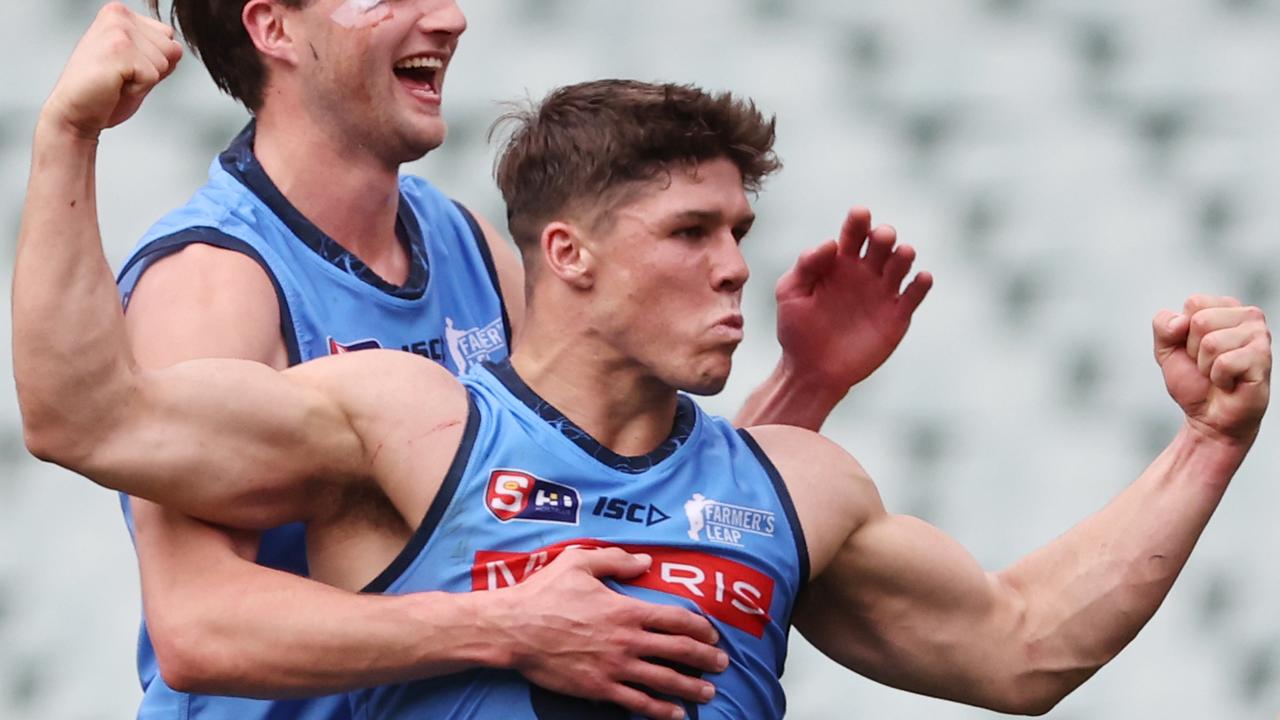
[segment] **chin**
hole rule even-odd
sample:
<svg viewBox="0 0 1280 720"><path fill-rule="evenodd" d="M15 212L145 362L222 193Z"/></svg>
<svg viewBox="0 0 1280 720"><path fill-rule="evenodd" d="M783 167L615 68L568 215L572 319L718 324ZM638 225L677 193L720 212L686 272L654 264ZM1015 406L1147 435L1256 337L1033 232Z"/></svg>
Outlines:
<svg viewBox="0 0 1280 720"><path fill-rule="evenodd" d="M695 375L686 379L675 387L681 391L696 395L707 396L718 394L726 385L730 369L730 363L726 362L722 367L706 368Z"/></svg>
<svg viewBox="0 0 1280 720"><path fill-rule="evenodd" d="M722 378L717 380L692 383L687 386L679 388L682 391L693 395L704 396L710 396L715 395L721 392L726 384L726 379Z"/></svg>
<svg viewBox="0 0 1280 720"><path fill-rule="evenodd" d="M432 122L424 122L420 120L405 128L400 137L402 163L412 162L420 159L443 144L447 134L447 129L443 119L436 119Z"/></svg>

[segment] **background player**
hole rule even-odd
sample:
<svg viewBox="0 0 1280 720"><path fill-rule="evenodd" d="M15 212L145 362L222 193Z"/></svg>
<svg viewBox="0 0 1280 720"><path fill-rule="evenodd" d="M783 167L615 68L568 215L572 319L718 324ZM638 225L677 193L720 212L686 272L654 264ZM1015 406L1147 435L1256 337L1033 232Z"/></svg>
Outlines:
<svg viewBox="0 0 1280 720"><path fill-rule="evenodd" d="M1170 392L1186 412L1186 425L1169 449L1104 511L999 576L986 575L949 540L917 521L885 514L860 467L823 440L795 429L761 428L754 433L795 499L794 533L804 528L809 548L795 559L813 581L795 619L826 652L851 667L895 685L1010 711L1042 712L1118 652L1155 611L1252 441L1268 399L1270 336L1259 311L1226 299L1192 298L1181 315L1161 313L1154 324L1157 356ZM110 301L93 308L67 306L47 278L70 278L90 289L109 283L89 232L65 233L44 209L71 192L79 202L92 194L53 172L34 181L16 283L16 361L32 447L109 484L151 494L218 521L255 525L288 516L329 523L337 506L324 498L326 488L345 498L374 481L409 523L423 516L436 492L422 475L442 481L462 431L465 396L436 366L398 354L369 353L299 368L282 378L249 365L213 361L156 373L137 373ZM532 278L533 316L513 363L533 389L606 446L624 454L658 446L677 416L674 386L710 392L722 386L738 336L730 314L747 276L737 245L753 219L744 191L762 172L717 154L698 156L700 143L667 156L670 179L623 175L615 221L597 225L597 213L573 200L603 195L589 180L568 196L546 198L545 162L503 179L516 238L542 255ZM582 149L581 128L601 126L588 101L576 107L586 120L576 127L555 112L541 118L526 147L518 135L507 160L532 146ZM319 557L374 556L386 549L366 537L345 546L312 547ZM263 477L225 485L173 482L178 469L233 479L254 467ZM361 573L340 560L323 563L338 583L347 584ZM48 261L33 263L33 237L49 244ZM570 126L557 143L538 142L538 132L555 134L560 121ZM134 458L140 441L159 452L143 466ZM188 433L245 453L179 441ZM58 404L70 396L83 412L67 415ZM651 88L646 98L670 99L678 91ZM424 409L415 389L442 401ZM576 161L613 157L596 149ZM159 428L174 442L153 446Z"/></svg>
<svg viewBox="0 0 1280 720"><path fill-rule="evenodd" d="M179 1L177 15L218 83L255 111L255 122L214 165L211 183L195 200L155 225L127 263L120 282L129 304L128 324L139 362L157 367L193 357L226 356L257 360L279 368L317 355L371 345L416 350L459 370L469 361L454 354L449 330L455 317L470 318L463 328L480 334L501 316L507 330L521 315L520 267L487 223L486 244L461 212L424 184L397 182L397 167L439 144L445 134L437 107L445 73L465 21L451 1L381 5L365 16L347 2L277 3L259 1L221 7L222 22L206 22L200 14L206 3ZM433 607L430 596L396 601L345 594L247 562L254 557L277 568L302 571L301 544L277 530L259 552L255 533L233 533L141 501L133 508L151 638L143 637L140 667L147 692L141 714L248 717L266 712L311 717L344 713L341 701L276 705L186 696L169 688L221 693L302 695L439 671L432 653L440 649L433 627L420 621ZM926 276L899 299L898 288L912 261L909 247L895 250L891 228L872 229L863 215L852 234L874 235L868 261L836 253L834 243L809 254L780 289L790 312L781 319L794 351L786 358L789 374L780 373L751 400L743 416L817 425L849 385L868 374L894 348L928 285ZM161 77L169 71L156 56L174 49L153 36L161 27L112 4L87 35L50 102L45 127L58 124L114 63L152 62ZM580 692L593 680L532 657L529 674L564 692ZM548 607L581 616L574 602L605 608L611 597L568 597L554 590L545 597ZM142 91L135 76L112 123L135 110ZM241 206L272 219L248 226L231 209ZM328 282L333 267L314 268L318 256L351 276ZM592 572L635 572L632 565L586 568ZM838 325L810 324L826 308ZM483 356L498 360L507 350L500 343ZM96 125L71 127L93 139ZM844 333L869 339L846 347ZM150 638L155 640L160 667L148 653ZM506 288L506 308L500 310L499 287Z"/></svg>

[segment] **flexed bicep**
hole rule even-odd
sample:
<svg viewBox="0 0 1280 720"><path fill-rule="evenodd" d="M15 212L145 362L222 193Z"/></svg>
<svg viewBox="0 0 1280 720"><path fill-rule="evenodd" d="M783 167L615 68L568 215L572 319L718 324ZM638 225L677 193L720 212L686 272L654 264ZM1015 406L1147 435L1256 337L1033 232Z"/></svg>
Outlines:
<svg viewBox="0 0 1280 720"><path fill-rule="evenodd" d="M137 372L125 407L112 418L113 425L84 447L79 457L52 458L103 485L178 509L198 518L238 527L263 528L306 518L325 487L362 480L370 471L363 444L342 401L321 387L337 381L330 377L359 374L335 362L281 372L251 361L203 358L163 369Z"/></svg>
<svg viewBox="0 0 1280 720"><path fill-rule="evenodd" d="M1026 662L1025 594L1001 575L987 573L959 543L920 519L887 512L874 483L854 458L830 440L802 430L775 426L750 430L784 476L806 537L811 567L811 580L800 596L793 617L793 624L822 652L849 668L878 681L912 691L1011 712L1026 709L1022 688L1035 689L1035 665Z"/></svg>
<svg viewBox="0 0 1280 720"><path fill-rule="evenodd" d="M1015 711L1017 681L1024 667L1020 594L997 576L986 572L962 546L944 533L918 518L879 512L860 527L837 552L830 565L811 584L797 609L795 623L798 629L825 654L853 670L885 684L915 692L1007 711Z"/></svg>

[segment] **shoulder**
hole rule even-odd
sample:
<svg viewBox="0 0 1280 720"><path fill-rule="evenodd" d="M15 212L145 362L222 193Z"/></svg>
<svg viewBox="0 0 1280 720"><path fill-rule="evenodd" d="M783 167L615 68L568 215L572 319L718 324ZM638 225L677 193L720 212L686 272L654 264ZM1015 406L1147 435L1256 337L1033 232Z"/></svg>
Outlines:
<svg viewBox="0 0 1280 720"><path fill-rule="evenodd" d="M385 425L376 435L398 432L397 427L409 430L432 424L465 418L468 403L466 390L456 377L437 363L414 354L395 350L363 350L320 358L290 368L286 372L324 390L326 394L339 400L354 420L367 424Z"/></svg>
<svg viewBox="0 0 1280 720"><path fill-rule="evenodd" d="M824 436L806 429L781 425L767 425L745 429L779 473L791 497L808 545L812 577L816 576L826 567L847 538L860 526L883 509L878 491L866 471L846 450Z"/></svg>
<svg viewBox="0 0 1280 720"><path fill-rule="evenodd" d="M362 442L373 473L383 491L407 521L420 519L433 499L464 439L470 408L467 391L458 380L437 363L411 353L392 350L365 350L312 360L285 370L286 374L320 391L338 406Z"/></svg>
<svg viewBox="0 0 1280 720"><path fill-rule="evenodd" d="M148 264L132 289L128 303L127 325L135 350L144 364L167 364L197 357L240 357L279 366L288 361L280 329L280 309L274 285L266 270L254 259L240 252L215 245L194 241Z"/></svg>

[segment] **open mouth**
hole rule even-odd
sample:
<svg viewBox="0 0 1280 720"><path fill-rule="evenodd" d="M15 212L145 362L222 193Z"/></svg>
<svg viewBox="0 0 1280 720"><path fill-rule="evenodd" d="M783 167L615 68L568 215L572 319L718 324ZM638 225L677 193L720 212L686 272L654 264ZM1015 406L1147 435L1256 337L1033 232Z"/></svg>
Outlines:
<svg viewBox="0 0 1280 720"><path fill-rule="evenodd" d="M412 93L419 95L439 96L439 82L444 63L440 58L427 56L417 56L404 59L395 64L393 71L401 83Z"/></svg>

